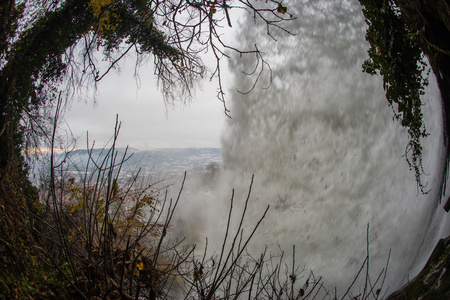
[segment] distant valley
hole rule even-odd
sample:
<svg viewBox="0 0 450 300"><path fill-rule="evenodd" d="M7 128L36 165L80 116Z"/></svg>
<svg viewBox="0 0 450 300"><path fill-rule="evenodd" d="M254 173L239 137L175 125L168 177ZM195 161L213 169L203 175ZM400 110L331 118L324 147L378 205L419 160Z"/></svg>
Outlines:
<svg viewBox="0 0 450 300"><path fill-rule="evenodd" d="M222 160L220 148L165 148L149 150L139 150L131 148L121 148L115 150L117 155L115 160L116 164L124 158L124 162L121 171L120 178L129 178L138 174L143 177L154 176L160 177L173 176L178 176L186 172L192 175L199 175L211 170L213 168L218 168L221 164ZM103 149L83 150L79 149L71 151L55 154L54 164L63 167L68 175L72 174L74 178L87 172L86 169L91 170L100 165L106 166L111 162L104 159L108 156L108 149ZM50 154L40 154L37 159L30 162L31 173L30 176L33 183L38 184L42 174L48 172L50 164Z"/></svg>

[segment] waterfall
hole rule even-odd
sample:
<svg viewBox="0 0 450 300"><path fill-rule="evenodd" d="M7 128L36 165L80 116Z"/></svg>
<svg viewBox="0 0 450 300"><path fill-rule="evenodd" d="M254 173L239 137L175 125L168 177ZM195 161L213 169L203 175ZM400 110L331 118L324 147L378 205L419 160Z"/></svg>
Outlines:
<svg viewBox="0 0 450 300"><path fill-rule="evenodd" d="M368 46L364 38L366 26L358 1L303 0L282 2L297 19L286 26L294 35L273 32L277 42L268 36L266 26L248 17L243 21L236 35L240 48L251 48L256 43L272 69L271 79L267 69L251 93L242 94L252 86L254 77L242 74L255 68L256 60L247 57L231 59L230 68L234 73L234 84L231 90L231 117L223 136L223 168L220 195L213 199L209 208L203 207L210 217L207 233L213 239L223 230L231 187L236 190L236 201L244 201L252 174L255 178L246 225L254 226L268 204L270 209L250 247L251 253L259 253L267 246L275 252L279 247L287 251L296 245L297 263L323 277L326 285L343 289L351 282L366 256L366 229L369 224L370 273L375 276L385 267L390 249L389 269L386 281L391 291L399 287L415 275L426 259L436 242L442 229L441 220L446 217L438 201L444 155L440 96L433 78L426 92L423 109L429 136L423 140L424 154L423 163L430 192L424 196L418 190L413 171L409 170L404 154L408 139L407 133L393 117L393 113L386 101L380 76L371 76L362 72L362 63L367 57Z"/></svg>
<svg viewBox="0 0 450 300"><path fill-rule="evenodd" d="M271 32L277 39L276 43L268 34L265 24L259 23L249 16L242 21L235 35L241 49L253 48L256 43L269 67L249 56L233 57L230 61L230 69L234 74L229 95L232 120L228 120L222 139L223 164L219 181L215 189L209 184L206 191L194 184L187 184L187 198L182 205L182 219L177 223L189 233L188 240L201 245L203 237L208 236L208 249L219 251L226 224L232 188L234 192L234 213L239 214L246 199L252 174L254 178L244 229L250 231L270 204L269 211L247 249L256 256L267 248L272 254L282 249L290 257L295 244L296 264L323 278L325 285L332 290L337 287L338 294L342 294L353 280L369 250L371 278L376 278L386 265L390 253L389 265L384 288L392 292L416 276L425 263L439 238L450 235L450 221L440 202L443 169L445 158L440 93L432 76L423 101L424 119L429 136L423 139L423 164L426 175L422 176L430 193L426 194L419 193L414 172L410 170L404 155L408 140L407 131L400 126L386 100L380 76L373 76L363 73L361 65L367 57L368 45L364 38L366 27L359 1L303 0L282 2L297 19L286 27L293 35ZM249 93L255 78L242 72L259 71L263 65L265 70L253 90ZM362 279L356 282L356 289L364 284Z"/></svg>

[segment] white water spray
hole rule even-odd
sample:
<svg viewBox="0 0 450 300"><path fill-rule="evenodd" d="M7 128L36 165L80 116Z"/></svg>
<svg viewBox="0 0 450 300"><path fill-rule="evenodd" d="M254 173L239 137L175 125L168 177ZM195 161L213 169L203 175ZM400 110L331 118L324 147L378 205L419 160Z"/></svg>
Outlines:
<svg viewBox="0 0 450 300"><path fill-rule="evenodd" d="M438 201L442 174L443 148L441 105L436 85L432 82L426 93L424 112L427 130L432 134L423 140L424 152L424 169L429 175L422 178L431 191L426 195L419 194L414 176L403 156L408 140L407 132L395 121L385 98L381 78L363 73L361 65L366 58L368 46L364 38L366 28L359 1L303 1L282 2L298 19L287 26L294 36L276 34L278 41L274 42L266 33L266 27L254 25L251 17L244 21L238 34L241 49L256 43L273 70L273 80L269 89L263 89L269 78L263 78L251 93L245 95L232 91L231 119L223 138L223 175L220 196L212 197L207 207L204 203L190 206L194 212L199 208L210 217L203 224L211 241L223 231L231 189L236 188L236 201L245 199L251 176L256 174L247 222L248 227L255 224L268 204L271 208L250 248L253 253L261 253L266 245L275 251L279 246L288 252L296 244L296 262L324 277L325 284L330 288L336 286L341 293L352 280L366 256L366 228L369 223L370 272L375 278L385 265L390 248L391 254L386 284L393 291L417 274L440 235L448 234L448 225L444 229L442 221L447 217ZM235 70L235 87L241 91L249 90L252 78L239 73L254 68L255 60L237 58L232 60L231 70Z"/></svg>

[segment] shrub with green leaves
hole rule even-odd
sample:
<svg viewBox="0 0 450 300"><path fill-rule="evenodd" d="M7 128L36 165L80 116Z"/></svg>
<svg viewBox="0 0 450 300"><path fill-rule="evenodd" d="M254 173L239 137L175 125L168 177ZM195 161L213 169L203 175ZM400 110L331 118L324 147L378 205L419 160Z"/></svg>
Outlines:
<svg viewBox="0 0 450 300"><path fill-rule="evenodd" d="M383 77L383 85L387 99L394 112L395 118L400 121L402 126L407 129L410 139L405 151L406 158L411 170L415 171L416 180L421 192L426 193L426 185L422 181L421 177L423 173L421 139L428 135L423 122L422 103L421 98L428 83L428 76L429 70L422 51L419 45L418 35L410 30L402 18L400 11L392 0L360 0L368 27L365 39L370 43L369 58L363 64L364 72L374 75L378 73Z"/></svg>

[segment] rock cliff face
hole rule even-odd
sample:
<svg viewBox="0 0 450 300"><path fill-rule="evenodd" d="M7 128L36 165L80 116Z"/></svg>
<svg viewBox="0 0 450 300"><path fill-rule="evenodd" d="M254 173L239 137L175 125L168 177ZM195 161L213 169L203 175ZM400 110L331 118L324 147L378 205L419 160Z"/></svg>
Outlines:
<svg viewBox="0 0 450 300"><path fill-rule="evenodd" d="M394 293L387 298L389 300L406 300L423 299L438 300L440 299L445 300L450 299L450 236L445 239L440 240L424 268L418 276L401 290Z"/></svg>

